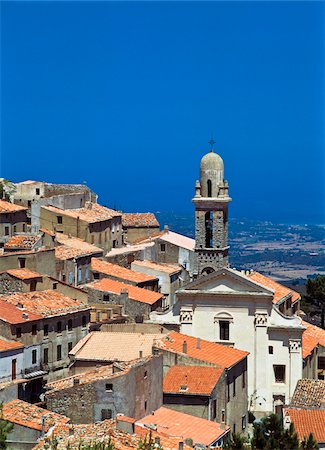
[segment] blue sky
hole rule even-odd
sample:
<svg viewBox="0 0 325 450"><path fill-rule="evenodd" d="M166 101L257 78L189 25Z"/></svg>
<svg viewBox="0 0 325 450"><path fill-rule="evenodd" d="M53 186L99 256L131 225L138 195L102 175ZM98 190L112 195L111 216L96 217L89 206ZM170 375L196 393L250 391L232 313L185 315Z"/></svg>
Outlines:
<svg viewBox="0 0 325 450"><path fill-rule="evenodd" d="M223 158L233 200L230 213L234 217L245 217L294 222L324 222L324 6L322 2L1 2L1 176L12 180L37 179L55 182L85 182L98 193L100 203L128 211L191 211L195 180L199 177L199 160L209 149L208 142L212 132L216 143L216 150Z"/></svg>

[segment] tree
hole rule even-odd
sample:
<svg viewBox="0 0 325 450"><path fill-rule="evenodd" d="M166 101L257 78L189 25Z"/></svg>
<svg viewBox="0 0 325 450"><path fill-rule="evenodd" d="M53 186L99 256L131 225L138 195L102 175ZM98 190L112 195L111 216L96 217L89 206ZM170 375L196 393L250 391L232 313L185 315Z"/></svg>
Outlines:
<svg viewBox="0 0 325 450"><path fill-rule="evenodd" d="M141 439L138 445L137 450L163 450L163 449L160 445L160 444L155 443L155 441L152 437L152 433L150 430L149 435L146 435L144 440Z"/></svg>
<svg viewBox="0 0 325 450"><path fill-rule="evenodd" d="M316 311L321 313L321 326L324 330L325 326L325 276L317 276L314 280L308 279L306 287L307 289L307 301L311 303L316 307Z"/></svg>
<svg viewBox="0 0 325 450"><path fill-rule="evenodd" d="M304 437L303 441L301 443L301 449L304 450L318 450L319 448L318 444L317 443L314 438L312 433L310 433L308 437Z"/></svg>
<svg viewBox="0 0 325 450"><path fill-rule="evenodd" d="M14 425L10 422L4 419L3 418L3 406L1 402L0 407L0 450L3 450L7 448L7 435L13 431Z"/></svg>
<svg viewBox="0 0 325 450"><path fill-rule="evenodd" d="M241 450L247 448L247 446L245 446L249 441L247 437L239 433L232 433L230 437L223 445L223 449L228 450Z"/></svg>

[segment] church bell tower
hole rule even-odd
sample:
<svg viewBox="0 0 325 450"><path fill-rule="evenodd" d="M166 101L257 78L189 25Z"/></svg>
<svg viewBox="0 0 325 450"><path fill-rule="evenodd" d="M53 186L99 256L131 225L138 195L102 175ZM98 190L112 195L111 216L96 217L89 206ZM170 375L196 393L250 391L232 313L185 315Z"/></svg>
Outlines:
<svg viewBox="0 0 325 450"><path fill-rule="evenodd" d="M211 149L201 160L200 167L200 181L196 181L195 191L195 195L192 201L195 206L195 232L196 276L210 273L220 268L228 266L228 205L232 200L228 194L228 182L224 180L224 164L222 158ZM211 141L211 146L215 143Z"/></svg>

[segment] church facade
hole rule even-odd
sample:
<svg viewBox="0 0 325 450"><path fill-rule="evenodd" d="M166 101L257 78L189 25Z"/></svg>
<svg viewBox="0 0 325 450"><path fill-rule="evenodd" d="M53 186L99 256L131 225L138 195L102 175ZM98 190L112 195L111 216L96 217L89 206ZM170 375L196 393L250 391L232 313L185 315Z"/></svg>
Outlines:
<svg viewBox="0 0 325 450"><path fill-rule="evenodd" d="M299 307L299 296L265 277L256 278L250 271L244 273L229 268L228 251L228 206L231 201L228 192L228 183L224 179L224 164L220 156L212 151L202 158L200 168L200 180L196 182L196 191L193 200L195 207L195 254L196 258L193 281L177 292L177 297L180 314L179 319L181 333L187 334L241 349L249 352L247 374L249 402L248 409L258 417L268 412L279 412L285 404L289 403L297 382L302 376L302 334L305 329L300 318L294 314ZM291 307L284 310L278 306L284 302Z"/></svg>

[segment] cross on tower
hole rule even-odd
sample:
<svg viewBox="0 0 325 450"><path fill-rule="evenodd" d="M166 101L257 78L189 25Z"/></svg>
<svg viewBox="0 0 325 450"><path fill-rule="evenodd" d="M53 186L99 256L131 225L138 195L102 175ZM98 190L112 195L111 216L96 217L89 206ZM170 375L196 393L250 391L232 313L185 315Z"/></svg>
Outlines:
<svg viewBox="0 0 325 450"><path fill-rule="evenodd" d="M216 142L214 140L212 136L210 140L208 143L209 143L211 147L211 151L213 151L213 147Z"/></svg>

